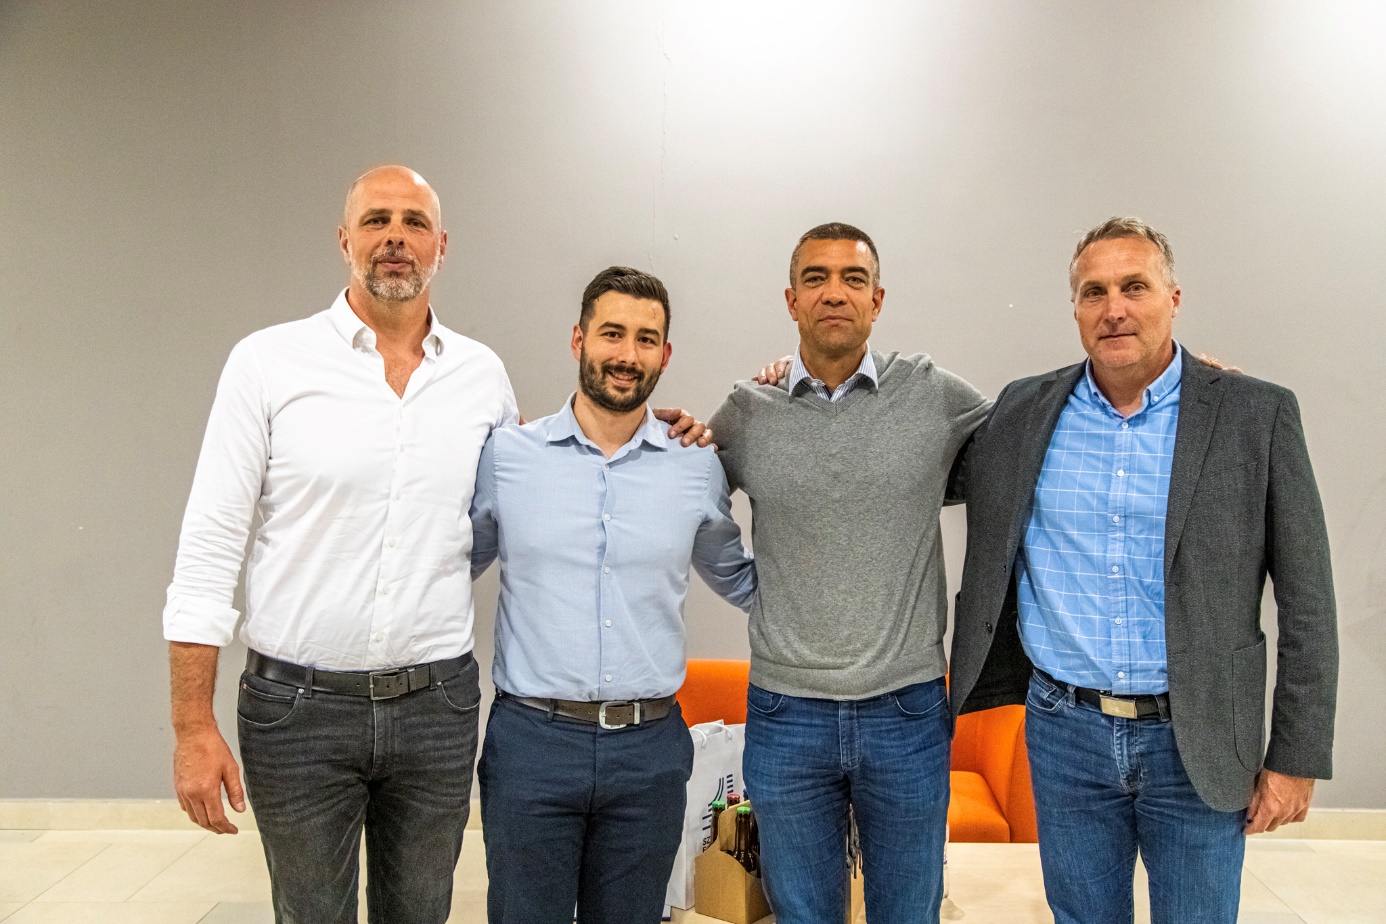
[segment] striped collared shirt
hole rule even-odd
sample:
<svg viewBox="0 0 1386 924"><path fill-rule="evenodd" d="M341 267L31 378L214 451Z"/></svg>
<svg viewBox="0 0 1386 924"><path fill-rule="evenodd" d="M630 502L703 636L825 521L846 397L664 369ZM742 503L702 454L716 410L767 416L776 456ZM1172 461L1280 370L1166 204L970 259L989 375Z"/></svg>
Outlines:
<svg viewBox="0 0 1386 924"><path fill-rule="evenodd" d="M1124 695L1149 694L1167 691L1164 609L1164 543L1166 511L1180 400L1181 351L1176 343L1172 363L1145 391L1140 409L1125 418L1107 401L1092 378L1091 365L1072 391L1053 433L1035 490L1030 516L1016 563L1020 638L1033 664L1064 682Z"/></svg>
<svg viewBox="0 0 1386 924"><path fill-rule="evenodd" d="M840 385L830 394L824 382L812 376L803 363L799 349L796 347L788 379L788 390L792 396L801 393L800 385L804 382L804 390L811 389L815 394L831 402L836 402L858 386L875 388L878 383L878 376L870 348L868 343L865 355L856 372Z"/></svg>

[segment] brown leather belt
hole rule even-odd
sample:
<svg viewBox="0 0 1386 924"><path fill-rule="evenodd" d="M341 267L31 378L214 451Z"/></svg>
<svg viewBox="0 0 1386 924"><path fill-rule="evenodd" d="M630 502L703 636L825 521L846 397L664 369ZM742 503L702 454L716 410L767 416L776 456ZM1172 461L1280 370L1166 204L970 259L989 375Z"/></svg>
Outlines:
<svg viewBox="0 0 1386 924"><path fill-rule="evenodd" d="M675 695L656 699L609 701L572 701L568 700L521 697L497 690L497 696L527 707L555 715L595 724L605 729L617 729L665 718L671 711L676 701Z"/></svg>
<svg viewBox="0 0 1386 924"><path fill-rule="evenodd" d="M458 675L473 656L470 652L458 657L405 667L367 672L347 672L324 670L300 665L266 656L252 649L247 652L246 670L266 680L320 692L367 697L373 700L391 699L450 679Z"/></svg>
<svg viewBox="0 0 1386 924"><path fill-rule="evenodd" d="M1092 706L1107 715L1131 719L1143 719L1165 717L1169 716L1168 693L1149 695L1119 696L1110 693L1081 687L1058 680L1036 667L1036 672L1040 674L1054 686L1073 692L1077 700Z"/></svg>

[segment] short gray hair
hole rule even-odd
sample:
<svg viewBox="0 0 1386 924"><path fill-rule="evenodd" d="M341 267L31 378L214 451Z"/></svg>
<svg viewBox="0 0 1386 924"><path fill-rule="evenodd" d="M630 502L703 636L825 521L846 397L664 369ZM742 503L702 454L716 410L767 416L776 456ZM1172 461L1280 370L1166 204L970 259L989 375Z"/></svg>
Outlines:
<svg viewBox="0 0 1386 924"><path fill-rule="evenodd" d="M1123 238L1143 239L1155 245L1162 258L1164 281L1171 290L1178 285L1174 270L1174 256L1167 237L1138 218L1117 216L1111 218L1088 231L1080 241L1070 262L1069 275L1071 298L1077 297L1077 283L1076 266L1081 255L1088 246L1099 241Z"/></svg>

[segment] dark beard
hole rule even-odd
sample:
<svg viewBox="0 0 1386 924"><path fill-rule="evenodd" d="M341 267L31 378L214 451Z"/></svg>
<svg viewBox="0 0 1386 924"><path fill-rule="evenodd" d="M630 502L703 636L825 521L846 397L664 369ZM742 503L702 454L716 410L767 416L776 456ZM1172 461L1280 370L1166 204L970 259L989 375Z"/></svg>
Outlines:
<svg viewBox="0 0 1386 924"><path fill-rule="evenodd" d="M580 388L583 394L597 406L614 413L624 413L634 410L644 404L654 389L660 377L661 369L648 374L636 367L613 363L608 363L600 367L589 359L584 349L580 355ZM623 397L609 391L606 386L604 374L608 371L626 374L636 373L640 378L629 396Z"/></svg>

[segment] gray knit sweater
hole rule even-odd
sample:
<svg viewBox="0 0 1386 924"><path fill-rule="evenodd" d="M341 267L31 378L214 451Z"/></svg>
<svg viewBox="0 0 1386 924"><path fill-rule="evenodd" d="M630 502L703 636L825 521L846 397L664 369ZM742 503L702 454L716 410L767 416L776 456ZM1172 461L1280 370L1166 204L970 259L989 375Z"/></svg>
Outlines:
<svg viewBox="0 0 1386 924"><path fill-rule="evenodd" d="M805 389L795 396L783 389L740 382L710 421L731 488L744 490L751 501L759 593L750 615L751 681L764 689L796 696L835 699L862 699L942 676L947 671L943 643L947 617L946 578L938 523L950 472L958 451L989 411L990 403L967 382L935 366L927 355L874 354L879 386L861 385L834 404Z"/></svg>

